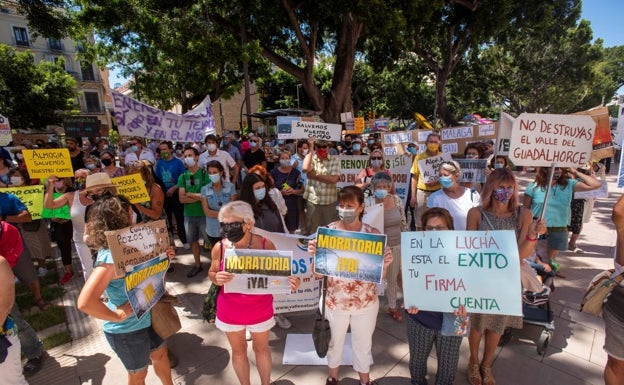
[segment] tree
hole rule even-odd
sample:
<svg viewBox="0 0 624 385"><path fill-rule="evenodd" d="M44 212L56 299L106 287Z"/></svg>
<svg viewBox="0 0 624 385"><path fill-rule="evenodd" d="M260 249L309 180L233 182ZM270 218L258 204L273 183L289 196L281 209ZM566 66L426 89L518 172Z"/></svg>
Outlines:
<svg viewBox="0 0 624 385"><path fill-rule="evenodd" d="M43 129L48 125L60 125L64 113L71 109L75 102L75 79L65 71L62 59L56 63L41 61L35 66L33 55L29 52L20 52L6 45L0 44L0 113L8 117L13 129Z"/></svg>

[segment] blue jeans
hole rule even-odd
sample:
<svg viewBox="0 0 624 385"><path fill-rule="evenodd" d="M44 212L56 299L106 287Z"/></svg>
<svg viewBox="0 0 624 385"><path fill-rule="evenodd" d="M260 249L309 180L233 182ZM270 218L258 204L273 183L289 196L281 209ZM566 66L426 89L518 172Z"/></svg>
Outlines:
<svg viewBox="0 0 624 385"><path fill-rule="evenodd" d="M21 346L21 351L27 359L39 358L43 354L44 350L42 342L37 335L33 328L22 318L16 303L14 303L10 313L17 326L19 339Z"/></svg>
<svg viewBox="0 0 624 385"><path fill-rule="evenodd" d="M131 373L145 371L149 364L150 358L149 359L150 352L158 349L165 343L154 331L151 326L146 328L131 332L123 333L104 333L107 340L113 350L117 355L128 372Z"/></svg>

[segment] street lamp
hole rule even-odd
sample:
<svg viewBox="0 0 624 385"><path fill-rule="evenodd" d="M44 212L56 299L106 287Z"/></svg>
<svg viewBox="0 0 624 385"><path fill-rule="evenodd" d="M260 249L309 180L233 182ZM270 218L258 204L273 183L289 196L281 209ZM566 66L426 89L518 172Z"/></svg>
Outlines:
<svg viewBox="0 0 624 385"><path fill-rule="evenodd" d="M300 109L300 95L299 88L302 87L302 84L297 84L296 88L297 96L297 108Z"/></svg>

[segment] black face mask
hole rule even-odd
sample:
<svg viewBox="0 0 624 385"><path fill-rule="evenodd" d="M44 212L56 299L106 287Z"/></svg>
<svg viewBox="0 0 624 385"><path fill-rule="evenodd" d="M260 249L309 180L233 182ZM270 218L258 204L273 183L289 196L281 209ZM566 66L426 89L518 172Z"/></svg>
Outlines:
<svg viewBox="0 0 624 385"><path fill-rule="evenodd" d="M112 159L106 158L102 159L101 158L101 163L105 166L110 166L112 163Z"/></svg>
<svg viewBox="0 0 624 385"><path fill-rule="evenodd" d="M102 194L93 194L89 195L93 201L97 201L97 200L107 196L111 196L112 194L109 192L107 191Z"/></svg>
<svg viewBox="0 0 624 385"><path fill-rule="evenodd" d="M227 238L230 242L235 243L239 241L244 237L245 233L243 229L244 222L234 222L230 223L220 223L222 235Z"/></svg>

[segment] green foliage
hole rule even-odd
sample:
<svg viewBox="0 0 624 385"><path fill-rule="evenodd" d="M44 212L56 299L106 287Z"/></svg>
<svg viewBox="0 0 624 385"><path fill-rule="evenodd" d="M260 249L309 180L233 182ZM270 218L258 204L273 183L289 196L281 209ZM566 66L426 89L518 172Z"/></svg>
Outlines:
<svg viewBox="0 0 624 385"><path fill-rule="evenodd" d="M13 129L43 129L48 125L59 125L62 120L63 111L70 109L75 101L75 79L64 70L62 59L55 63L41 60L36 66L31 52L20 52L6 45L0 44L0 110L2 114L8 117Z"/></svg>
<svg viewBox="0 0 624 385"><path fill-rule="evenodd" d="M35 314L29 315L25 315L24 318L32 327L36 331L40 331L52 326L67 322L67 318L65 308L60 306L51 306L44 311Z"/></svg>
<svg viewBox="0 0 624 385"><path fill-rule="evenodd" d="M57 346L63 345L72 341L71 333L67 330L62 332L54 334L50 336L43 339L43 345L45 350L48 350Z"/></svg>
<svg viewBox="0 0 624 385"><path fill-rule="evenodd" d="M73 19L69 13L65 11L70 5L70 1L60 0L18 0L18 8L26 17L30 28L35 32L32 36L41 35L56 39L60 39L68 35L72 29L73 25Z"/></svg>

